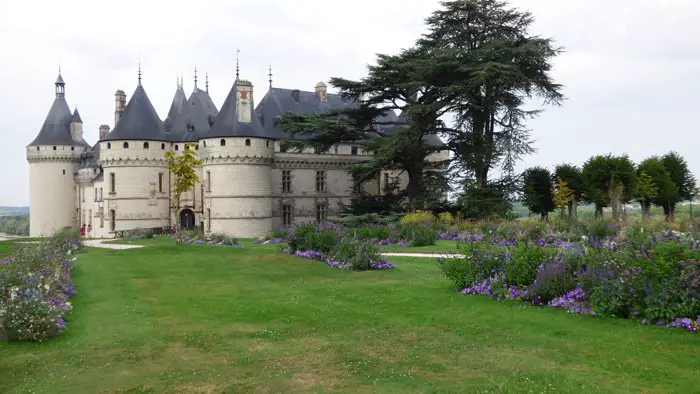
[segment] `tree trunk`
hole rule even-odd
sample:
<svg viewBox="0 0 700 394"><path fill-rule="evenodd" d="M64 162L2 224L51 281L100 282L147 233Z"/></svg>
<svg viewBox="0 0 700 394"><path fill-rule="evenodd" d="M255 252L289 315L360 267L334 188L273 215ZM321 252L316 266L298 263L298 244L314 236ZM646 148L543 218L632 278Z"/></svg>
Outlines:
<svg viewBox="0 0 700 394"><path fill-rule="evenodd" d="M603 206L600 204L596 203L595 206L595 218L597 218L599 219L603 217Z"/></svg>
<svg viewBox="0 0 700 394"><path fill-rule="evenodd" d="M642 222L645 223L649 220L650 204L649 202L641 202L642 216Z"/></svg>
<svg viewBox="0 0 700 394"><path fill-rule="evenodd" d="M410 165L404 166L409 178L406 190L408 199L409 211L415 211L423 208L425 193L425 182L423 170L424 170L424 163L411 163Z"/></svg>
<svg viewBox="0 0 700 394"><path fill-rule="evenodd" d="M543 212L539 215L541 216L541 221L547 221L548 216L548 212Z"/></svg>
<svg viewBox="0 0 700 394"><path fill-rule="evenodd" d="M666 218L668 222L674 222L675 220L675 205L677 205L673 203L668 205L668 213Z"/></svg>

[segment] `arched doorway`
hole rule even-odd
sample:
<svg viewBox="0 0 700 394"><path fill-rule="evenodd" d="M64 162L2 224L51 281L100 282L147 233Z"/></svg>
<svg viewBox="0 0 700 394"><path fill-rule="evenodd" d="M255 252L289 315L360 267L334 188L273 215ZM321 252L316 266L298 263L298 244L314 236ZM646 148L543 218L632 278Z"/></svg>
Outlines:
<svg viewBox="0 0 700 394"><path fill-rule="evenodd" d="M195 216L193 211L189 209L183 209L180 213L180 225L182 229L193 229L195 226Z"/></svg>

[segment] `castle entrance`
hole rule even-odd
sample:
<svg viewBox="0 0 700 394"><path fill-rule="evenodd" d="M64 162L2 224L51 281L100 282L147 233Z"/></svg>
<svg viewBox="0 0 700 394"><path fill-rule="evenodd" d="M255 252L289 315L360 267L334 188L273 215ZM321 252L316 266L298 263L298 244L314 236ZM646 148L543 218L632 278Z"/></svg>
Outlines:
<svg viewBox="0 0 700 394"><path fill-rule="evenodd" d="M182 229L193 229L195 226L195 216L193 211L189 209L183 209L180 213L180 225Z"/></svg>

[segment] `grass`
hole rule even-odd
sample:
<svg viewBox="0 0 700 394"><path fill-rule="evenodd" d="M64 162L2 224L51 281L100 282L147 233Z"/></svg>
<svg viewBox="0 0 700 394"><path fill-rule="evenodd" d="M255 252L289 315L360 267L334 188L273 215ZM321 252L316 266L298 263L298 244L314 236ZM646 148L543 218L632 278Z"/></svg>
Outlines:
<svg viewBox="0 0 700 394"><path fill-rule="evenodd" d="M248 245L242 249L201 246L175 246L165 238L138 241L150 247L130 250L88 249L78 261L74 272L78 290L67 331L60 338L41 344L0 343L0 393L39 392L337 392L694 392L700 385L700 336L679 330L642 326L632 321L599 319L569 315L562 311L457 294L440 275L432 258L391 258L399 266L396 270L356 273L335 270L323 264L277 253L277 245Z"/></svg>

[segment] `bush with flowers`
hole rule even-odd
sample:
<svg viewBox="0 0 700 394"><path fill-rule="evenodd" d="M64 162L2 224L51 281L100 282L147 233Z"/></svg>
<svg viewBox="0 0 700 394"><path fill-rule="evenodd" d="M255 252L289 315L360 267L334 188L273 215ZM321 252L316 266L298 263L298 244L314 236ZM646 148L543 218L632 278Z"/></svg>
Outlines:
<svg viewBox="0 0 700 394"><path fill-rule="evenodd" d="M173 235L172 238L176 243L181 244L201 245L235 247L242 247L237 238L228 236L224 234L210 234L206 235L198 230L180 230Z"/></svg>
<svg viewBox="0 0 700 394"><path fill-rule="evenodd" d="M66 327L66 314L73 308L69 300L76 292L71 277L73 264L82 248L82 244L78 232L66 229L37 244L28 244L16 249L12 254L0 260L0 339L18 341L43 341L59 335Z"/></svg>
<svg viewBox="0 0 700 394"><path fill-rule="evenodd" d="M387 261L380 253L376 246L366 239L358 235L356 231L350 230L336 224L328 222L318 224L309 222L288 229L287 240L288 246L282 249L283 253L293 254L301 257L325 262L331 267L358 271L377 270L394 268L393 264Z"/></svg>
<svg viewBox="0 0 700 394"><path fill-rule="evenodd" d="M644 324L650 322L671 327L682 327L690 331L700 332L700 241L689 234L684 235L671 232L653 234L631 231L623 238L610 236L611 233L598 224L591 237L582 237L577 241L563 240L563 235L542 234L509 241L504 237L492 234L488 238L482 235L464 236L457 246L462 258L442 259L437 263L445 276L464 294L482 294L498 299L516 299L539 305L562 308L575 313L639 319ZM602 239L595 236L606 236Z"/></svg>

